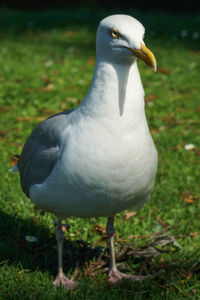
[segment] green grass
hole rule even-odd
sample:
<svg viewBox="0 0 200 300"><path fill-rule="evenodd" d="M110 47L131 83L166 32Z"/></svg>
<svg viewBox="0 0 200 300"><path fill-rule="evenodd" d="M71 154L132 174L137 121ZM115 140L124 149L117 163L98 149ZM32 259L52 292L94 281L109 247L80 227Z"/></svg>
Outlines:
<svg viewBox="0 0 200 300"><path fill-rule="evenodd" d="M156 258L148 259L135 258L127 259L126 263L133 273L152 273L153 277L139 284L125 282L111 286L106 281L106 273L91 278L86 274L91 263L102 249L106 249L106 240L104 234L94 228L97 224L105 227L106 219L81 219L71 218L67 221L72 225L66 233L66 241L64 245L64 269L69 277L78 269L76 279L80 281L74 293L52 287L52 283L57 267L57 255L53 221L56 217L47 213L43 214L25 197L20 188L18 174L9 172L12 154L21 152L23 144L33 128L43 118L60 110L73 108L79 104L86 94L90 85L95 63L95 34L98 21L107 14L103 12L76 11L31 13L20 13L8 11L1 11L0 32L0 145L1 160L0 177L1 185L0 200L0 299L115 299L200 299L200 285L199 281L200 263L199 259L200 231L199 172L198 167L200 151L199 118L200 105L199 86L200 59L199 44L200 38L194 38L198 28L200 17L175 17L170 15L148 14L129 12L137 17L147 28L145 43L155 53L160 71L155 74L141 62L139 66L147 99L146 111L149 123L159 154L159 163L155 187L150 204L145 205L138 215L125 221L124 212L116 216L116 248L119 252L120 245L130 244L138 247L146 244L149 236L160 230L169 228L169 234L175 236L182 249L168 248L169 251ZM25 235L34 235L37 239L37 243L28 243L25 239ZM187 144L194 144L195 148L187 152L183 147ZM76 243L76 239L86 241L87 245ZM187 36L182 38L183 31L187 31Z"/></svg>

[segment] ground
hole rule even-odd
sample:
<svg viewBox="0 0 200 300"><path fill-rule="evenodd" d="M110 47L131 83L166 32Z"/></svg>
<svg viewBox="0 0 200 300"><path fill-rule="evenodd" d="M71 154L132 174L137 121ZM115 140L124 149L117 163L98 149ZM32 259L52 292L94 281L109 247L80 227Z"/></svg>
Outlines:
<svg viewBox="0 0 200 300"><path fill-rule="evenodd" d="M131 212L124 212L116 216L116 246L120 268L138 275L149 274L153 276L139 284L125 281L119 284L111 285L107 283L104 269L107 256L105 229L106 220L102 218L81 219L71 218L67 221L71 226L65 227L66 241L64 245L64 269L67 275L78 282L76 291L72 293L53 287L52 282L57 270L57 258L54 221L55 217L36 208L21 191L18 174L9 172L12 155L20 153L24 142L36 124L46 117L54 113L77 106L88 91L94 69L95 59L95 34L98 21L109 13L85 10L81 11L43 12L39 13L25 12L21 13L3 10L1 14L0 29L0 156L1 163L0 174L1 185L0 199L0 299L67 299L83 299L200 299L199 273L200 269L199 251L200 235L199 173L198 166L200 153L199 120L200 103L199 90L200 55L199 48L200 34L198 25L200 20L200 16L191 17L162 14L146 14L138 12L127 12L138 18L146 27L146 43L156 56L158 65L158 73L154 73L140 61L139 66L146 95L146 110L149 126L159 154L159 163L155 186L151 201L136 215ZM159 249L159 255L151 258L145 258L140 249L149 249L149 239L155 240L156 234L172 240L165 246L160 242L154 249ZM139 249L139 255L131 255L131 249Z"/></svg>

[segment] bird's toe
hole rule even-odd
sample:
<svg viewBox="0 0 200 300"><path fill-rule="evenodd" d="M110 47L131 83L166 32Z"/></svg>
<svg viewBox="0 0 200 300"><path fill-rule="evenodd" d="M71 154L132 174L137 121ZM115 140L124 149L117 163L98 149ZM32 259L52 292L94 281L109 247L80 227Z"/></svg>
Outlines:
<svg viewBox="0 0 200 300"><path fill-rule="evenodd" d="M108 276L108 280L110 283L114 283L123 279L126 279L131 280L135 282L137 281L141 281L147 278L148 276L135 275L131 275L123 273L118 270L110 270Z"/></svg>
<svg viewBox="0 0 200 300"><path fill-rule="evenodd" d="M57 276L53 282L53 285L57 287L60 287L61 286L69 290L74 290L74 289L76 285L77 284L73 281L69 279L63 274L64 275L59 276L61 275L57 275Z"/></svg>

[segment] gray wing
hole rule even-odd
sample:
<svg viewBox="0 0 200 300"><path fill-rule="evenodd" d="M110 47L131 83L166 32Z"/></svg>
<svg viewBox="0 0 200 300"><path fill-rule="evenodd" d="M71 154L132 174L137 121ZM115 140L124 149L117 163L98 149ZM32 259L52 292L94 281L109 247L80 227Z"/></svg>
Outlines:
<svg viewBox="0 0 200 300"><path fill-rule="evenodd" d="M68 123L68 119L67 115L72 111L68 111L66 112L54 115L40 123L33 131L27 140L21 153L20 158L18 162L18 166L20 174L20 180L22 189L29 198L29 189L32 184L40 184L48 177L52 170L59 157L60 153L60 136L63 130L67 127Z"/></svg>

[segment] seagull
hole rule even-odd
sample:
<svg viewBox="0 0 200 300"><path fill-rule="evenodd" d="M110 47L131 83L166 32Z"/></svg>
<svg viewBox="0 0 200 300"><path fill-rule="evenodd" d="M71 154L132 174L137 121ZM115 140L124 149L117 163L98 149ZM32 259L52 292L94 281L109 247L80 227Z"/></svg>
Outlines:
<svg viewBox="0 0 200 300"><path fill-rule="evenodd" d="M34 129L25 144L17 164L19 171L22 190L31 201L45 211L54 213L58 219L56 233L58 248L58 273L53 283L56 286L62 286L72 291L75 287L76 283L65 276L63 271L62 258L63 241L65 236L62 227L62 220L72 216L81 218L98 217L104 217L108 218L106 229L108 239L109 255L109 262L108 281L112 283L125 278L135 281L142 280L144 276L125 274L119 271L116 264L114 246L115 229L114 224L114 215L126 209L132 209L139 211L142 206L149 201L153 189L157 165L157 152L148 127L144 107L144 92L137 64L137 58L142 60L156 72L156 60L153 53L146 47L143 40L145 29L139 21L130 16L121 14L108 16L101 21L98 27L96 42L96 64L91 86L88 93L80 105L75 109L53 115L42 122Z"/></svg>

